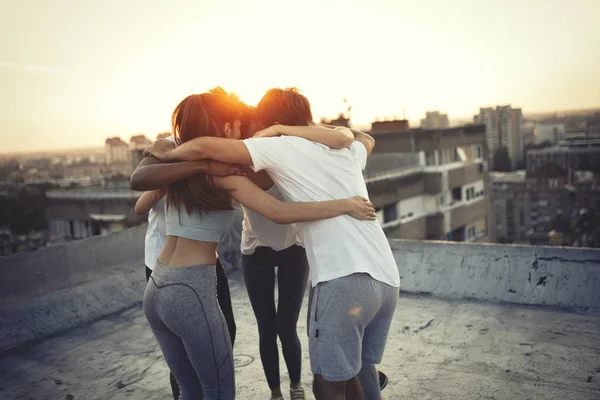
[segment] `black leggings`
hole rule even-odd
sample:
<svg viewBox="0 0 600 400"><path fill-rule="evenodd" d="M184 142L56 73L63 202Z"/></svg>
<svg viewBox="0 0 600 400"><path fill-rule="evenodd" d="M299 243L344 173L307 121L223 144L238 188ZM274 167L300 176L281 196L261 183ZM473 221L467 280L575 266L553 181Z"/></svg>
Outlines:
<svg viewBox="0 0 600 400"><path fill-rule="evenodd" d="M236 326L232 306L228 280L222 265L219 259L217 259L216 264L217 288L217 297L221 310L224 315L227 325L232 345L233 347L236 335ZM170 373L170 381L174 399L177 400L179 397L179 387L174 376ZM146 265L146 280L148 281L152 272Z"/></svg>
<svg viewBox="0 0 600 400"><path fill-rule="evenodd" d="M242 263L246 287L258 325L260 344L260 353L263 367L269 387L273 389L280 387L279 356L277 341L278 335L281 342L284 357L291 382L296 383L300 382L302 353L300 341L297 332L297 323L307 283L309 268L304 248L295 245L281 251L277 251L267 247L258 247L252 255L242 255ZM277 275L279 292L277 310L275 306L275 266L279 266Z"/></svg>

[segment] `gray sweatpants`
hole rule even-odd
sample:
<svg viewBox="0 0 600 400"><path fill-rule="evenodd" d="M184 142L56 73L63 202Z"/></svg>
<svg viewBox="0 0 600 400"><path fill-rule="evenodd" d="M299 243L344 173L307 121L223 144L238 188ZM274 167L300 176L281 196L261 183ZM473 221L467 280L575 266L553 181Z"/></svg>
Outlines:
<svg viewBox="0 0 600 400"><path fill-rule="evenodd" d="M357 273L318 284L315 288L310 307L309 334L309 344L311 367L313 374L322 376L325 380L333 382L348 380L359 374L364 363L375 365L382 361L388 334L399 295L399 289L373 279L369 274ZM374 366L369 366L368 370L363 371L365 376L377 375Z"/></svg>
<svg viewBox="0 0 600 400"><path fill-rule="evenodd" d="M160 346L166 361L181 390L179 400L215 399L224 400L235 399L235 386L232 348L226 322L217 301L216 292L216 270L214 265L208 265L181 267L169 267L157 263L146 288L144 296L144 312L151 328Z"/></svg>

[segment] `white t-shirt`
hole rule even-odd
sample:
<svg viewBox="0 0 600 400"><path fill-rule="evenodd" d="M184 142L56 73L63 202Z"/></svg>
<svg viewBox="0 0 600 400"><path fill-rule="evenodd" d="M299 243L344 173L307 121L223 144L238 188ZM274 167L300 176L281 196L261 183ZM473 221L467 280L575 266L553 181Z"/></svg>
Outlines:
<svg viewBox="0 0 600 400"><path fill-rule="evenodd" d="M166 223L165 208L166 202L164 196L150 209L148 217L148 226L145 238L145 264L149 269L153 270L159 255L165 245L166 239Z"/></svg>
<svg viewBox="0 0 600 400"><path fill-rule="evenodd" d="M244 141L252 158L254 171L266 170L287 201L321 201L347 198L358 195L368 198L367 188L362 174L367 158L366 148L360 142L354 142L349 148L335 149L297 137L281 137L248 139ZM355 273L367 273L377 280L395 287L400 287L400 280L397 266L387 239L378 221L359 221L347 215L337 217L318 221L296 224L305 246L310 267L312 285L342 277Z"/></svg>
<svg viewBox="0 0 600 400"><path fill-rule="evenodd" d="M163 248L166 242L166 219L165 210L166 204L165 197L163 197L150 209L148 217L148 226L145 238L145 264L149 269L153 270L159 255ZM173 134L165 139L174 143L176 142Z"/></svg>
<svg viewBox="0 0 600 400"><path fill-rule="evenodd" d="M245 255L253 254L256 248L260 246L269 247L277 251L283 250L294 245L303 245L298 233L294 224L282 225L276 223L244 206L244 216L241 243L241 253ZM265 192L280 200L285 201L278 188L274 186Z"/></svg>

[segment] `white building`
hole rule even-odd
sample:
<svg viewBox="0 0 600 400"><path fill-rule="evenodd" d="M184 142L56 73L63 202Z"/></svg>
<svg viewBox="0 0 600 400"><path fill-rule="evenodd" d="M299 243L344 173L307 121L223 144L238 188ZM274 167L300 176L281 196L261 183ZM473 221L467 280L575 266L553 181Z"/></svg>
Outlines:
<svg viewBox="0 0 600 400"><path fill-rule="evenodd" d="M555 145L565 138L566 133L566 129L564 124L558 123L537 123L534 130L535 143L550 142Z"/></svg>
<svg viewBox="0 0 600 400"><path fill-rule="evenodd" d="M486 137L491 159L493 160L494 153L499 149L506 148L510 157L512 169L516 169L517 164L523 159L524 153L524 140L522 132L522 126L523 122L522 111L520 108L513 108L509 105L505 106L497 106L495 109L491 107L485 108L480 108L480 113L474 116L474 123L486 124Z"/></svg>
<svg viewBox="0 0 600 400"><path fill-rule="evenodd" d="M118 137L113 137L111 138L107 138L105 144L105 160L106 164L123 163L128 163L130 159L130 152L128 144Z"/></svg>
<svg viewBox="0 0 600 400"><path fill-rule="evenodd" d="M438 111L427 111L424 119L421 119L421 129L437 129L450 127L449 126L448 114L442 114Z"/></svg>

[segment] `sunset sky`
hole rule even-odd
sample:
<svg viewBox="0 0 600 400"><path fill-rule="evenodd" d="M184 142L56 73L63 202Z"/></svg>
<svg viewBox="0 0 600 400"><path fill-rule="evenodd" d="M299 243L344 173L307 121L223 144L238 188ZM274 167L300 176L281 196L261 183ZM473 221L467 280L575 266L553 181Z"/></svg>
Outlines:
<svg viewBox="0 0 600 400"><path fill-rule="evenodd" d="M256 103L267 88L297 86L311 99L315 117L334 116L343 109L343 97L353 105L353 121L360 126L378 117L401 115L405 107L408 119L417 120L428 110L440 109L452 118L472 116L481 106L510 103L528 112L600 107L600 0L427 0L305 1L149 0L0 0L0 152L101 146L107 136L119 135L127 141L133 133L144 133L153 139L159 131L168 130L172 108L185 96L219 85L240 95L247 102Z"/></svg>

